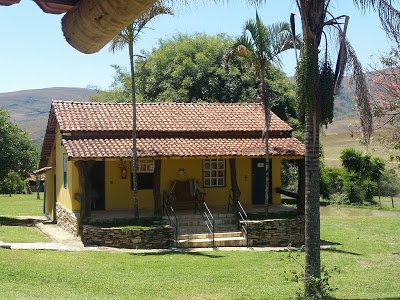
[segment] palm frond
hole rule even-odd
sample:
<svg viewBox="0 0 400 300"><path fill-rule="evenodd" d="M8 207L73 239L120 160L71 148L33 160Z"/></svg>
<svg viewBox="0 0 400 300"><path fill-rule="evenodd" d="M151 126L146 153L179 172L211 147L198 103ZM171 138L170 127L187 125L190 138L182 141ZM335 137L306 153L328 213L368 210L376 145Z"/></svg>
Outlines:
<svg viewBox="0 0 400 300"><path fill-rule="evenodd" d="M394 7L394 3L399 4L399 0L353 0L354 4L359 8L360 8L364 11L372 10L377 11L383 28L391 39L395 41L400 46L400 10Z"/></svg>
<svg viewBox="0 0 400 300"><path fill-rule="evenodd" d="M355 52L348 40L346 40L347 60L347 66L351 73L351 77L355 84L355 90L357 106L360 117L362 136L362 142L366 145L370 144L371 135L373 130L373 122L371 106L371 98L363 69L361 64L357 57Z"/></svg>

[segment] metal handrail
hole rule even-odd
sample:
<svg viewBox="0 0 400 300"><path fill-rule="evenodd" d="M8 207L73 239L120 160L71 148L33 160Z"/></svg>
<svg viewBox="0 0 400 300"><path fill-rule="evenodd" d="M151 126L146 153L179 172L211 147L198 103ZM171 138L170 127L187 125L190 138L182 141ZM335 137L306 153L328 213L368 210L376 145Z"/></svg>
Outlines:
<svg viewBox="0 0 400 300"><path fill-rule="evenodd" d="M163 210L164 214L168 217L169 224L174 228L175 238L175 243L177 246L178 232L178 222L173 206L174 195L171 193L167 193L163 190Z"/></svg>
<svg viewBox="0 0 400 300"><path fill-rule="evenodd" d="M242 230L246 236L246 245L248 248L249 244L249 235L248 220L248 216L243 207L239 199L235 204L233 196L233 191L234 190L230 189L229 196L228 208L228 212L229 212L229 208L232 208L232 210L238 223L240 224L244 224L244 226L242 225Z"/></svg>
<svg viewBox="0 0 400 300"><path fill-rule="evenodd" d="M212 214L204 200L204 196L205 194L197 190L196 189L195 196L195 214L197 210L200 212L203 219L209 231L212 236L212 246L215 250L215 225L214 218Z"/></svg>

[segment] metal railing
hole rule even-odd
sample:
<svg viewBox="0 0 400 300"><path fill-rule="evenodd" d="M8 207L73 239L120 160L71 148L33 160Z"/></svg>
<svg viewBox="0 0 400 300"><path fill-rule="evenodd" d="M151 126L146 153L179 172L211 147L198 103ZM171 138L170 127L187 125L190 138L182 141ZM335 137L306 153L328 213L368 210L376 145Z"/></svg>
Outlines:
<svg viewBox="0 0 400 300"><path fill-rule="evenodd" d="M173 193L167 193L163 190L163 213L168 219L169 223L174 230L175 238L175 243L177 246L178 232L178 221L175 212L173 208L173 204L175 196Z"/></svg>
<svg viewBox="0 0 400 300"><path fill-rule="evenodd" d="M215 250L215 225L214 218L212 214L204 200L204 193L198 190L196 190L195 195L195 215L198 210L200 212L203 219L212 237L212 246Z"/></svg>
<svg viewBox="0 0 400 300"><path fill-rule="evenodd" d="M231 188L229 192L228 212L229 212L231 208L234 214L237 222L241 227L243 233L246 237L246 247L250 246L249 245L249 235L248 220L248 216L244 209L239 200L235 203L233 195L233 191Z"/></svg>

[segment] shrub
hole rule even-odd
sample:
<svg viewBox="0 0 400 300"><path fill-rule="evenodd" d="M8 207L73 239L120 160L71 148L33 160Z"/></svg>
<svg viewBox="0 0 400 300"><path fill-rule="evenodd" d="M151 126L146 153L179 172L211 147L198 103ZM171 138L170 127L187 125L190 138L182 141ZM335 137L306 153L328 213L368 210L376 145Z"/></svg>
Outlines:
<svg viewBox="0 0 400 300"><path fill-rule="evenodd" d="M16 171L10 170L7 175L0 184L0 193L9 194L9 195L19 193L23 193L25 185L24 181L21 177Z"/></svg>

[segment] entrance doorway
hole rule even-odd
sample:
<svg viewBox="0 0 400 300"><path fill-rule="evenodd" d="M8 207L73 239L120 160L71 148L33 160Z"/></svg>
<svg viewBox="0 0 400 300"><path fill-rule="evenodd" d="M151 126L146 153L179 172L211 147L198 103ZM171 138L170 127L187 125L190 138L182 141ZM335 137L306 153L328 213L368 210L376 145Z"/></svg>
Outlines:
<svg viewBox="0 0 400 300"><path fill-rule="evenodd" d="M105 208L105 162L103 161L96 161L91 170L90 178L92 185L92 210L104 210Z"/></svg>
<svg viewBox="0 0 400 300"><path fill-rule="evenodd" d="M266 179L265 168L265 159L261 158L253 158L252 161L252 204L265 204L265 183ZM273 160L269 159L269 199L268 203L272 205L272 161Z"/></svg>

